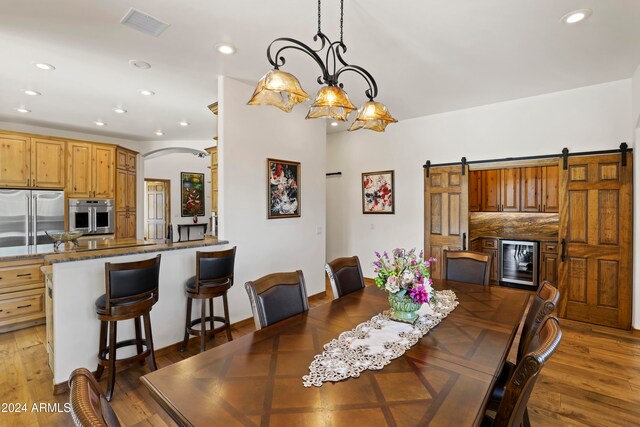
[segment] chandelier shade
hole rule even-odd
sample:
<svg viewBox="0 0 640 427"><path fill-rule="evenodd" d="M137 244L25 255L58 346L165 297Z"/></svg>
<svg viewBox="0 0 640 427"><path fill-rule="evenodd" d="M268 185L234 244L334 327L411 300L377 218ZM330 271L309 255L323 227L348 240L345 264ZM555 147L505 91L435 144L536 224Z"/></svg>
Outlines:
<svg viewBox="0 0 640 427"><path fill-rule="evenodd" d="M273 40L267 49L267 58L273 69L260 80L248 105L273 105L286 112L290 112L295 104L308 100L309 96L301 87L299 81L292 75L279 70L286 62L284 52L289 51L302 52L312 59L320 68L320 75L317 79L318 84L322 85L306 117L307 119L320 118L329 118L339 121L346 121L350 113L357 109L351 102L340 81L341 75L346 72L355 73L363 79L368 87L363 93L369 100L360 108L358 117L349 130L366 129L383 132L388 124L398 122L389 113L386 106L373 100L378 96L378 89L375 79L367 70L360 66L348 63L343 56L348 51L343 39L344 0L340 0L340 38L336 41L331 40L321 31L321 0L318 0L318 23L317 32L312 40L320 46L314 48L298 40L288 37L283 37Z"/></svg>
<svg viewBox="0 0 640 427"><path fill-rule="evenodd" d="M307 119L320 118L331 118L340 121L346 121L349 114L357 108L350 102L350 101L345 91L339 87L335 86L322 86L319 90L313 103L306 117Z"/></svg>
<svg viewBox="0 0 640 427"><path fill-rule="evenodd" d="M303 90L297 78L289 73L275 69L270 71L261 78L257 85L252 97L247 104L252 105L272 105L277 107L286 112L290 112L295 104L309 100L309 95Z"/></svg>
<svg viewBox="0 0 640 427"><path fill-rule="evenodd" d="M389 123L395 123L398 121L391 116L387 108L384 104L374 101L368 101L361 106L358 110L358 116L348 130L351 131L357 130L363 128L379 132L383 132Z"/></svg>

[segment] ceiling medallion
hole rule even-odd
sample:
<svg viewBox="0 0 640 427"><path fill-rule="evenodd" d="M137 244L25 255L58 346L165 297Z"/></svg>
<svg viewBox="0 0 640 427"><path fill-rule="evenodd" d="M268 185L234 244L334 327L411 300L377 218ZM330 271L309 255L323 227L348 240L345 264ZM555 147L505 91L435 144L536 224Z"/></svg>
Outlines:
<svg viewBox="0 0 640 427"><path fill-rule="evenodd" d="M288 113L296 104L308 100L309 96L302 88L297 78L291 74L280 70L285 63L285 58L280 54L288 49L304 52L314 60L320 68L322 74L316 79L321 86L306 118L329 118L340 121L347 121L348 115L357 109L349 99L339 80L342 73L349 71L354 72L362 77L368 85L365 95L369 100L358 109L358 116L349 129L351 131L363 128L383 132L388 124L398 122L390 114L386 106L373 100L378 94L377 84L371 74L360 66L348 64L341 56L348 50L343 41L343 20L344 0L340 1L340 41L332 42L321 30L321 0L318 0L318 30L313 40L321 43L317 50L295 39L285 37L275 39L267 48L267 59L274 68L266 74L259 81L252 97L249 101L248 105L273 105ZM277 49L274 56L271 49ZM282 47L273 46L285 43Z"/></svg>

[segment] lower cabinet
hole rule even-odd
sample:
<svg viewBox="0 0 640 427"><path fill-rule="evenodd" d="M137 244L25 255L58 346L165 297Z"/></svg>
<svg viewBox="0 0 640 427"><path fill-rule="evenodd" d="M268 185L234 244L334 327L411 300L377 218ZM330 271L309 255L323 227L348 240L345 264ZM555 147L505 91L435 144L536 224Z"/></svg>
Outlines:
<svg viewBox="0 0 640 427"><path fill-rule="evenodd" d="M546 281L548 281L557 288L558 286L558 244L555 242L541 242L540 273L539 283Z"/></svg>
<svg viewBox="0 0 640 427"><path fill-rule="evenodd" d="M6 332L44 323L45 317L43 277L39 269L43 265L42 260L25 260L21 261L0 262L0 332Z"/></svg>
<svg viewBox="0 0 640 427"><path fill-rule="evenodd" d="M116 239L135 239L137 234L136 232L137 228L137 216L135 212L117 212L116 217Z"/></svg>
<svg viewBox="0 0 640 427"><path fill-rule="evenodd" d="M477 252L481 252L492 256L490 268L490 278L491 284L498 284L499 276L498 247L498 239L486 238L476 238L471 241L471 250Z"/></svg>

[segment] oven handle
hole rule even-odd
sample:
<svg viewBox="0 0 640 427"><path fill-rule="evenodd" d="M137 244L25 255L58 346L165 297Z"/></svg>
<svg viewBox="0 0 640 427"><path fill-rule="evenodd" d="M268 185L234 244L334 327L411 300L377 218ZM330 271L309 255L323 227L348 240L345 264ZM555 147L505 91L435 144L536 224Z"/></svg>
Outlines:
<svg viewBox="0 0 640 427"><path fill-rule="evenodd" d="M566 258L566 240L563 238L561 241L561 261L564 262L565 262Z"/></svg>
<svg viewBox="0 0 640 427"><path fill-rule="evenodd" d="M93 210L94 208L89 207L88 210L88 221L89 233L93 232L94 231L94 227L95 219Z"/></svg>

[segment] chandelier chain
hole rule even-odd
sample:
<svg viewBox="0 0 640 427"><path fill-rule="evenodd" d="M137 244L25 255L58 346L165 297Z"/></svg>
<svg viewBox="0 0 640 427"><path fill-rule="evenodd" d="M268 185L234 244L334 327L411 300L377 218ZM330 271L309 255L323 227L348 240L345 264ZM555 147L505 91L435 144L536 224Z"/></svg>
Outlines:
<svg viewBox="0 0 640 427"><path fill-rule="evenodd" d="M318 33L321 33L321 0L318 0Z"/></svg>
<svg viewBox="0 0 640 427"><path fill-rule="evenodd" d="M341 12L340 19L340 42L342 45L343 41L343 26L344 4L344 0L341 0L341 5L340 14Z"/></svg>

